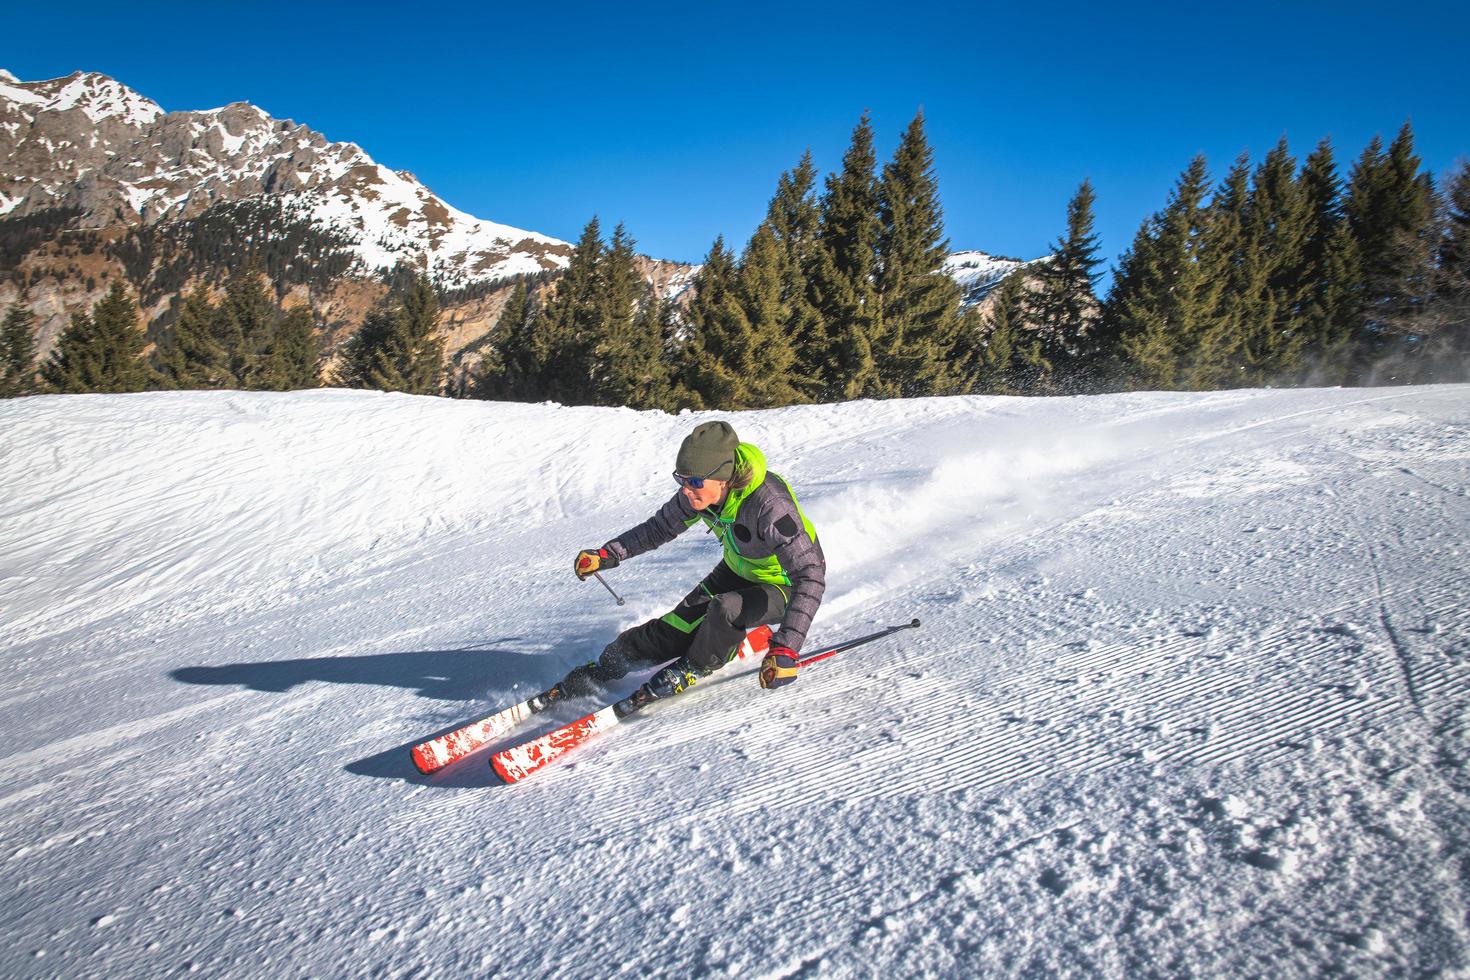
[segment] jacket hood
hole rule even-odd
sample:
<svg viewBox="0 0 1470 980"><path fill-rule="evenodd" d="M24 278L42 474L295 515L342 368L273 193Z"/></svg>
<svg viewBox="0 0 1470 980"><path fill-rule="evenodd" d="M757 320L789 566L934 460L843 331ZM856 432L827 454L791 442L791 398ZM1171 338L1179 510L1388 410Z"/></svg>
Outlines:
<svg viewBox="0 0 1470 980"><path fill-rule="evenodd" d="M745 487L728 494L719 516L721 520L733 521L743 500L747 497L763 483L767 474L767 464L764 455L760 449L752 444L741 442L736 449L736 461L737 471L748 468L751 472L751 479Z"/></svg>

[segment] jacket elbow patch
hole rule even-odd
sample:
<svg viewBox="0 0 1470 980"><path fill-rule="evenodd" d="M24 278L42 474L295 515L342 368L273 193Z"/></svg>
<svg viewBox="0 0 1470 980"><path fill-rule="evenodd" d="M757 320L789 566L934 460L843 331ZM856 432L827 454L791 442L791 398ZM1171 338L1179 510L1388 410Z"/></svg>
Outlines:
<svg viewBox="0 0 1470 980"><path fill-rule="evenodd" d="M776 521L773 526L777 533L784 538L794 538L800 529L790 514L785 514Z"/></svg>

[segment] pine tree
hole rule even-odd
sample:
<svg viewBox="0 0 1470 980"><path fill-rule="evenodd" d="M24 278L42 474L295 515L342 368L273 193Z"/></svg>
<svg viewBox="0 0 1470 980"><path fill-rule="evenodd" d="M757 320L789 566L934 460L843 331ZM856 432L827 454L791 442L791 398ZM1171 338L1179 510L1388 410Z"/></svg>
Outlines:
<svg viewBox="0 0 1470 980"><path fill-rule="evenodd" d="M1191 349L1183 356L1178 384L1186 389L1207 390L1241 384L1242 350L1250 325L1264 316L1261 305L1266 288L1266 269L1259 254L1248 243L1251 200L1249 155L1241 154L1216 189L1204 213L1199 252L1208 274L1199 300L1206 309Z"/></svg>
<svg viewBox="0 0 1470 980"><path fill-rule="evenodd" d="M156 369L165 387L173 389L231 388L236 382L228 370L226 352L213 335L219 313L211 300L208 289L201 285L184 297L174 324L161 338L154 355Z"/></svg>
<svg viewBox="0 0 1470 980"><path fill-rule="evenodd" d="M241 389L252 390L260 388L265 367L263 360L278 317L279 311L258 267L252 264L235 272L225 284L225 297L217 312L213 336L226 355L225 367L234 384Z"/></svg>
<svg viewBox="0 0 1470 980"><path fill-rule="evenodd" d="M873 136L869 118L865 111L854 131L840 173L829 175L820 208L818 237L821 247L811 272L812 298L825 324L825 351L819 371L822 389L846 399L882 392L872 340L880 314L876 287L877 253L880 231Z"/></svg>
<svg viewBox="0 0 1470 980"><path fill-rule="evenodd" d="M436 295L427 275L408 269L399 291L384 297L368 314L359 330L347 343L335 381L345 386L426 395L441 394L445 376L444 353L445 340L438 327L439 309Z"/></svg>
<svg viewBox="0 0 1470 980"><path fill-rule="evenodd" d="M1342 385L1347 379L1348 347L1359 328L1363 303L1356 243L1343 213L1339 180L1330 141L1324 138L1306 160L1300 178L1307 214L1308 230L1302 247L1302 274L1306 287L1301 316L1303 351L1299 380Z"/></svg>
<svg viewBox="0 0 1470 980"><path fill-rule="evenodd" d="M662 339L658 324L646 316L639 316L640 308L647 305L645 297L649 291L636 266L635 242L620 222L601 258L601 311L599 316L600 336L595 352L593 389L595 404L641 408L656 404L663 389L667 387L667 371L662 359Z"/></svg>
<svg viewBox="0 0 1470 980"><path fill-rule="evenodd" d="M1376 137L1365 150L1351 174L1344 210L1356 241L1364 290L1365 312L1364 325L1354 346L1353 382L1366 383L1373 380L1406 382L1414 379L1418 340L1416 321L1427 304L1433 259L1433 183L1427 174L1419 174L1420 161L1413 149L1413 131L1407 122L1385 153Z"/></svg>
<svg viewBox="0 0 1470 980"><path fill-rule="evenodd" d="M1423 369L1420 373L1420 381L1470 381L1470 162L1462 161L1446 182L1436 246L1436 260L1429 307L1422 319L1426 333Z"/></svg>
<svg viewBox="0 0 1470 980"><path fill-rule="evenodd" d="M536 371L533 398L554 400L566 404L593 404L595 399L593 384L593 356L603 332L602 272L601 265L604 250L598 217L594 216L585 227L565 272L557 283L554 294L539 316L532 347Z"/></svg>
<svg viewBox="0 0 1470 980"><path fill-rule="evenodd" d="M95 304L91 312L73 314L71 325L64 330L41 373L50 389L62 393L143 391L147 386L150 375L141 355L146 343L139 327L139 310L121 282L115 279L109 293Z"/></svg>
<svg viewBox="0 0 1470 980"><path fill-rule="evenodd" d="M261 387L267 390L288 391L315 388L321 385L321 347L316 330L317 325L310 306L300 305L285 313L276 327L263 359L264 369L260 379Z"/></svg>
<svg viewBox="0 0 1470 980"><path fill-rule="evenodd" d="M368 312L358 330L343 344L333 383L343 387L369 389L378 388L373 376L380 357L392 346L395 327L395 298L391 293L379 300Z"/></svg>
<svg viewBox="0 0 1470 980"><path fill-rule="evenodd" d="M1040 334L1026 323L1030 307L1027 271L1019 269L1005 277L997 288L985 314L971 314L971 322L978 320L975 351L966 364L969 376L965 385L967 391L979 394L1010 395L1035 394L1041 392L1043 379L1052 371L1043 352Z"/></svg>
<svg viewBox="0 0 1470 980"><path fill-rule="evenodd" d="M483 399L510 400L531 397L528 392L535 370L529 333L531 314L526 281L520 278L502 308L495 326L496 337L494 343L485 349L470 386L472 397Z"/></svg>
<svg viewBox="0 0 1470 980"><path fill-rule="evenodd" d="M1036 332L1049 372L1039 380L1045 391L1075 393L1088 386L1082 376L1086 363L1094 357L1092 349L1100 307L1095 291L1099 278L1098 236L1094 232L1094 193L1089 180L1084 180L1067 207L1067 235L1053 246L1050 258L1037 266L1037 288L1029 295L1027 317Z"/></svg>
<svg viewBox="0 0 1470 980"><path fill-rule="evenodd" d="M440 309L434 287L426 274L415 274L410 286L403 292L396 319L398 348L403 359L394 372L405 380L405 387L399 389L411 394L426 395L439 394L443 388L445 373L445 338L439 328Z"/></svg>
<svg viewBox="0 0 1470 980"><path fill-rule="evenodd" d="M717 236L693 281L693 296L684 312L683 321L687 331L687 388L704 408L726 409L733 398L737 383L732 366L726 364L727 351L742 345L741 337L749 329L733 291L736 272L734 257L724 243L723 236Z"/></svg>
<svg viewBox="0 0 1470 980"><path fill-rule="evenodd" d="M676 393L673 372L674 365L666 355L671 313L669 303L655 290L649 289L633 322L633 335L637 346L632 362L645 365L644 373L624 404L635 409L658 409L666 411L677 411L680 399Z"/></svg>
<svg viewBox="0 0 1470 980"><path fill-rule="evenodd" d="M728 378L726 398L713 402L723 409L749 409L786 406L804 400L796 382L796 358L788 328L791 310L783 295L782 251L770 226L763 223L752 238L735 275L726 317L721 321L729 331L715 355L720 372Z"/></svg>
<svg viewBox="0 0 1470 980"><path fill-rule="evenodd" d="M0 331L0 399L33 394L36 390L35 344L33 331L34 315L31 310L16 303L9 308Z"/></svg>
<svg viewBox="0 0 1470 980"><path fill-rule="evenodd" d="M958 339L960 292L957 284L942 269L948 250L931 151L924 130L922 111L910 123L876 187L880 223L875 277L879 314L873 329L873 347L877 379L872 393L890 396L931 394L951 390L958 379L952 376L953 356Z"/></svg>
<svg viewBox="0 0 1470 980"><path fill-rule="evenodd" d="M656 406L670 412L704 409L705 405L698 393L697 374L699 363L699 347L694 338L695 327L690 322L687 308L681 311L675 302L659 300L658 307L649 313L659 325L662 339L663 358L669 383L664 403Z"/></svg>
<svg viewBox="0 0 1470 980"><path fill-rule="evenodd" d="M820 214L814 190L816 174L809 149L803 154L796 168L781 175L765 219L780 251L781 301L788 310L787 332L797 360L794 382L804 401L821 398L828 352L828 337L825 323L813 297L812 279L821 247L818 237Z"/></svg>
<svg viewBox="0 0 1470 980"><path fill-rule="evenodd" d="M1179 179L1164 209L1146 222L1120 270L1119 302L1113 308L1116 335L1120 338L1136 386L1167 390L1182 386L1186 364L1213 316L1217 283L1201 252L1206 216L1202 203L1208 178L1205 158L1197 156Z"/></svg>
<svg viewBox="0 0 1470 980"><path fill-rule="evenodd" d="M1283 137L1262 162L1253 179L1247 229L1247 248L1260 266L1259 316L1248 322L1241 340L1242 378L1250 386L1278 383L1299 371L1305 338L1301 319L1311 284L1305 278L1305 247L1311 228L1308 200L1296 176L1296 164Z"/></svg>

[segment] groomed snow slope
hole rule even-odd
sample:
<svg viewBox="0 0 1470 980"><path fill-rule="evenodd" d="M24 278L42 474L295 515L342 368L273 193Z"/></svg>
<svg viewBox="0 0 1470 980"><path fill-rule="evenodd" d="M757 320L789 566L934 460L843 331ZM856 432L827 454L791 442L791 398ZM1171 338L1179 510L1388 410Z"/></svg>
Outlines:
<svg viewBox="0 0 1470 980"><path fill-rule="evenodd" d="M679 438L704 417L466 402L349 392L42 397L0 404L0 754L0 973L7 976L298 975L1049 975L1372 975L1470 970L1470 535L1470 385L1433 388L1139 395L1049 400L962 398L819 406L725 416L795 485L829 555L829 590L808 648L920 616L924 628L823 662L783 692L760 692L750 666L734 668L515 787L498 786L481 754L432 779L414 774L406 747L545 686L628 626L666 610L718 559L714 540L696 531L609 574L628 606L570 575L571 555L640 521L674 490L668 475Z"/></svg>

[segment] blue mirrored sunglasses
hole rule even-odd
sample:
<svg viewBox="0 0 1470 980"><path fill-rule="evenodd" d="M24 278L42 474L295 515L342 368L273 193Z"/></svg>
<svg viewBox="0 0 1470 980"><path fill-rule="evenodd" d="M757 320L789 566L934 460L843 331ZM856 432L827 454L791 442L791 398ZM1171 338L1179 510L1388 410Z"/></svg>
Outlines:
<svg viewBox="0 0 1470 980"><path fill-rule="evenodd" d="M705 481L711 479L713 473L724 467L725 464L722 464L703 476L689 476L674 472L673 476L676 482L681 486L696 490L704 488Z"/></svg>

